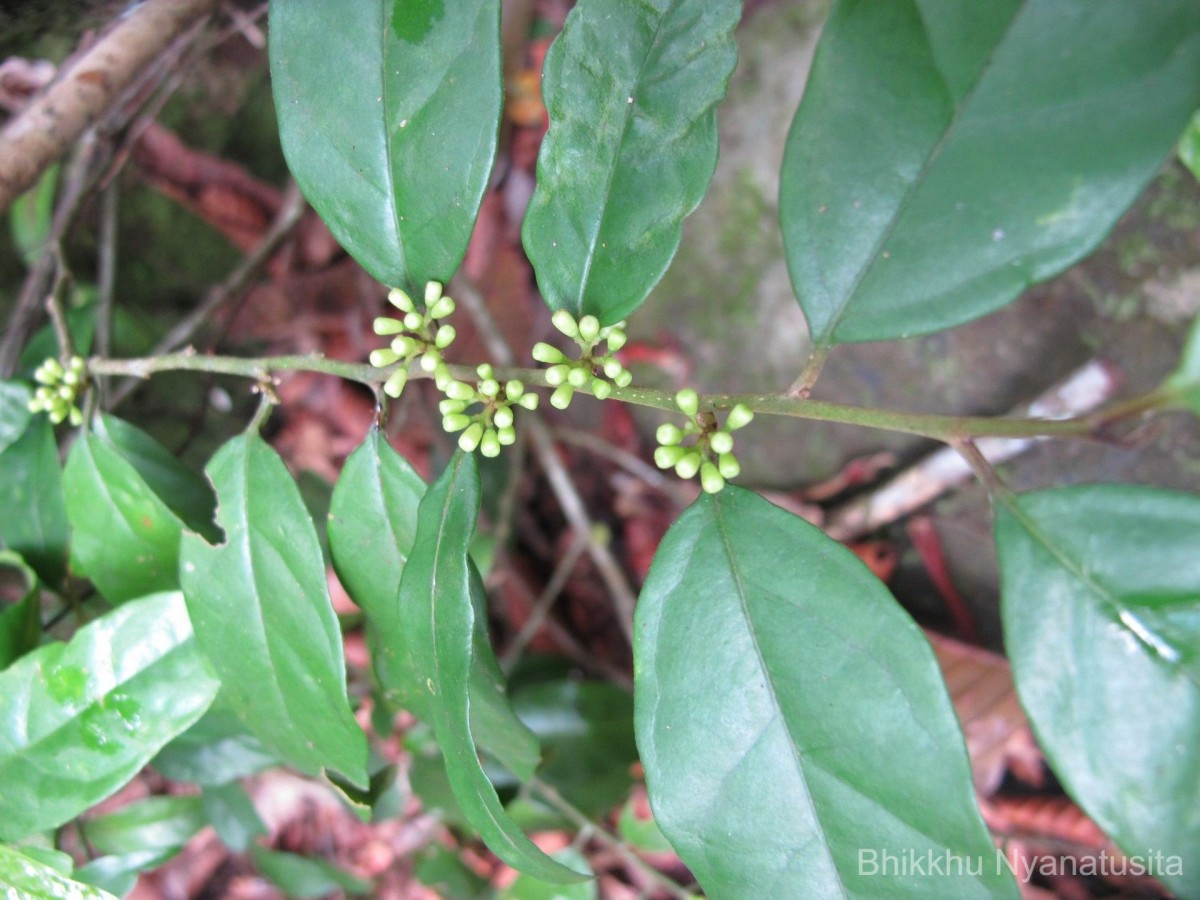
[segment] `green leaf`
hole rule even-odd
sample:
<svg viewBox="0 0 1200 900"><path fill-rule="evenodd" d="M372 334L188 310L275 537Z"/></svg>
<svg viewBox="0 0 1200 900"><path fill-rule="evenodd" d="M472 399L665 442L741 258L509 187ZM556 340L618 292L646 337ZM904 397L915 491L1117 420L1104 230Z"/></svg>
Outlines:
<svg viewBox="0 0 1200 900"><path fill-rule="evenodd" d="M487 881L463 863L458 854L435 844L425 850L419 858L414 869L414 875L420 883L436 892L436 896L448 900L484 900L491 897Z"/></svg>
<svg viewBox="0 0 1200 900"><path fill-rule="evenodd" d="M673 849L653 818L643 819L637 816L632 799L621 808L617 823L617 832L622 839L633 847L649 853L672 853Z"/></svg>
<svg viewBox="0 0 1200 900"><path fill-rule="evenodd" d="M59 168L57 162L46 169L33 187L17 198L10 209L10 222L13 241L27 266L32 267L40 256L51 230L54 210L54 199L58 180Z"/></svg>
<svg viewBox="0 0 1200 900"><path fill-rule="evenodd" d="M1200 181L1200 110L1192 116L1179 142L1178 153L1180 160L1189 170L1196 179Z"/></svg>
<svg viewBox="0 0 1200 900"><path fill-rule="evenodd" d="M1184 346L1177 369L1164 383L1163 387L1168 393L1170 402L1190 410L1196 415L1200 416L1200 316L1193 322Z"/></svg>
<svg viewBox="0 0 1200 900"><path fill-rule="evenodd" d="M244 788L236 782L206 787L200 796L207 822L212 825L223 843L235 852L244 853L251 846L255 838L268 834L268 830L262 821Z"/></svg>
<svg viewBox="0 0 1200 900"><path fill-rule="evenodd" d="M82 435L70 450L64 475L67 514L72 527L72 566L76 573L89 576L106 600L116 604L151 593L179 588L179 547L184 525L105 433L91 432Z"/></svg>
<svg viewBox="0 0 1200 900"><path fill-rule="evenodd" d="M408 684L403 670L397 668L397 659L402 653L397 596L401 573L413 545L418 505L425 490L425 482L389 444L379 430L372 430L362 443L347 459L333 491L327 528L333 564L343 586L365 613L368 648L386 700L400 707Z"/></svg>
<svg viewBox="0 0 1200 900"><path fill-rule="evenodd" d="M28 408L28 403L34 394L26 383L16 380L0 380L0 454L24 433L33 415Z"/></svg>
<svg viewBox="0 0 1200 900"><path fill-rule="evenodd" d="M270 67L283 150L297 183L338 240L371 275L385 284L421 288L427 280L448 281L463 258L492 168L502 105L499 24L500 3L483 0L367 0L332 9L324 0L275 0L270 6Z"/></svg>
<svg viewBox="0 0 1200 900"><path fill-rule="evenodd" d="M313 524L295 484L279 456L256 435L248 434L233 438L213 457L206 470L219 499L218 522L225 534L225 543L213 547L190 532L182 540L180 576L199 644L220 674L226 699L264 746L301 770L313 772L328 765L359 786L367 785L365 736L355 720L347 700L342 639L328 595L322 558Z"/></svg>
<svg viewBox="0 0 1200 900"><path fill-rule="evenodd" d="M13 839L62 824L123 786L161 747L196 721L215 698L219 685L196 646L182 597L172 592L130 602L81 628L69 643L48 644L23 657L0 674L0 785L0 839Z"/></svg>
<svg viewBox="0 0 1200 900"><path fill-rule="evenodd" d="M416 539L400 584L400 623L418 683L428 690L420 712L434 729L445 758L448 777L459 805L494 854L518 870L555 883L569 883L588 877L550 859L519 830L504 810L479 761L472 735L468 696L476 644L476 611L471 596L472 569L467 556L479 509L479 477L473 455L457 451L441 477L429 488L419 506Z"/></svg>
<svg viewBox="0 0 1200 900"><path fill-rule="evenodd" d="M351 894L367 894L371 889L371 884L322 859L307 858L293 853L267 850L254 845L249 852L255 864L265 876L284 891L287 896L301 898L322 897L339 890L344 890Z"/></svg>
<svg viewBox="0 0 1200 900"><path fill-rule="evenodd" d="M943 329L998 309L1033 284L1060 272L1095 248L1156 171L1200 101L1200 6L1192 0L1129 4L1126 0L1000 0L982 5L972 0L840 0L827 21L787 144L781 178L781 222L791 278L817 345L896 338Z"/></svg>
<svg viewBox="0 0 1200 900"><path fill-rule="evenodd" d="M551 785L584 814L599 816L621 803L628 795L632 782L631 768L638 758L633 726L633 701L629 694L614 685L563 679L518 689L513 696L513 706L523 722L533 731L542 747L545 763L538 774L541 780ZM509 806L514 818L522 818L526 813ZM538 809L531 797L526 803ZM561 821L555 813L550 821Z"/></svg>
<svg viewBox="0 0 1200 900"><path fill-rule="evenodd" d="M498 900L595 900L599 896L597 884L594 880L567 885L553 885L527 875L523 874L519 876L498 895ZM577 870L590 872L590 866L581 852L573 847L568 847L553 854L554 859Z"/></svg>
<svg viewBox="0 0 1200 900"><path fill-rule="evenodd" d="M1152 872L1180 896L1200 895L1200 773L1200 595L1200 497L1133 486L1075 486L1021 496L1014 507L997 508L996 537L1002 578L1004 631L1019 698L1054 769L1078 804L1128 855L1145 854L1148 848L1182 861L1178 871Z"/></svg>
<svg viewBox="0 0 1200 900"><path fill-rule="evenodd" d="M751 884L756 897L886 896L924 898L1017 897L1016 887L998 857L977 809L963 740L932 650L916 625L854 555L810 524L745 490L727 486L720 494L702 496L664 536L641 594L636 617L635 672L636 731L657 824L711 896L742 896ZM908 858L961 859L946 873L912 871L909 877L884 880L876 868L885 852Z"/></svg>
<svg viewBox="0 0 1200 900"><path fill-rule="evenodd" d="M102 414L96 423L95 431L104 437L137 472L146 484L175 514L188 528L214 540L220 537L213 523L216 501L212 488L202 476L184 465L169 451L142 430L114 416Z"/></svg>
<svg viewBox="0 0 1200 900"><path fill-rule="evenodd" d="M219 695L212 708L190 728L162 749L153 761L153 766L163 775L172 780L193 782L206 786L217 786L278 764L278 759L263 747Z"/></svg>
<svg viewBox="0 0 1200 900"><path fill-rule="evenodd" d="M118 897L124 897L132 891L141 872L149 871L159 867L177 853L177 849L165 850L140 851L116 856L105 856L92 860L75 871L74 876L79 881L107 891Z"/></svg>
<svg viewBox="0 0 1200 900"><path fill-rule="evenodd" d="M199 796L153 796L128 805L114 812L87 821L84 828L88 842L103 853L121 855L144 851L162 851L179 849L208 822Z"/></svg>
<svg viewBox="0 0 1200 900"><path fill-rule="evenodd" d="M27 429L0 453L0 508L5 512L0 517L0 538L5 546L21 555L47 585L58 587L65 576L68 540L68 518L65 506L63 476L53 429L47 417L40 415L29 421Z"/></svg>
<svg viewBox="0 0 1200 900"><path fill-rule="evenodd" d="M418 507L426 485L406 461L386 441L378 431L373 431L347 460L334 491L328 530L334 565L349 594L365 611L368 643L378 679L388 703L418 712L424 698L420 683L412 671L399 616L398 594L402 573L415 541ZM540 759L537 740L510 708L503 679L486 633L485 593L477 574L472 573L471 594L476 610L476 638L470 683L472 733L482 747L523 780L530 778Z"/></svg>
<svg viewBox="0 0 1200 900"><path fill-rule="evenodd" d="M39 645L41 638L39 588L37 576L24 562L19 555L9 551L0 551L0 570L12 569L19 573L25 584L25 593L19 601L0 612L0 671L19 658Z"/></svg>
<svg viewBox="0 0 1200 900"><path fill-rule="evenodd" d="M539 154L537 185L526 215L522 238L548 306L569 309L576 317L592 313L605 325L617 322L638 307L666 270L680 243L682 220L698 205L711 179L717 159L716 105L723 99L737 56L731 33L740 19L741 3L736 0L645 0L639 3L580 0L546 57L543 72L544 96L551 123Z"/></svg>
<svg viewBox="0 0 1200 900"><path fill-rule="evenodd" d="M24 900L29 897L35 900L117 900L114 896L102 890L87 886L62 875L52 868L25 855L14 848L0 844L0 887L4 887L4 896L13 900Z"/></svg>

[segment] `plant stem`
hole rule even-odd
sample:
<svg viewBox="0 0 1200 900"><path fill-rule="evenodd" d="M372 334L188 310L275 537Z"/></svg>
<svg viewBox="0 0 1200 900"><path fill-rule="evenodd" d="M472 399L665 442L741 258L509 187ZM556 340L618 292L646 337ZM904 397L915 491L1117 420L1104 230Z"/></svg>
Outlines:
<svg viewBox="0 0 1200 900"><path fill-rule="evenodd" d="M1090 437L1112 424L1162 407L1171 399L1169 393L1159 389L1084 415L1060 419L944 415L900 412L820 401L779 394L714 394L701 397L701 410L723 411L741 402L757 413L861 426L922 436L947 443L979 437ZM251 358L200 355L191 350L154 357L123 359L90 359L89 370L95 375L123 375L145 378L164 371L196 371L266 380L274 373L301 371L327 374L377 387L392 370L329 359L317 354ZM644 388L613 388L610 398L678 414L673 392ZM543 369L496 367L496 377L502 380L519 379L527 385L548 386ZM473 366L459 365L448 367L454 378L471 382L477 379ZM430 377L415 366L410 378ZM592 393L587 385L576 393Z"/></svg>

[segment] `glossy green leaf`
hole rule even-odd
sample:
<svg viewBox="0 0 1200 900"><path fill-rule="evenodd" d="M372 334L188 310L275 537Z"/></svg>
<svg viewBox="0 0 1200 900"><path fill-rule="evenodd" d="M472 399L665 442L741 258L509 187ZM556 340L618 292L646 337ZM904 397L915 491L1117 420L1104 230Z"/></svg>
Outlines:
<svg viewBox="0 0 1200 900"><path fill-rule="evenodd" d="M279 760L264 747L247 729L240 718L218 697L209 711L190 728L162 749L153 761L154 768L171 780L192 782L206 786L223 784L278 764Z"/></svg>
<svg viewBox="0 0 1200 900"><path fill-rule="evenodd" d="M386 284L422 288L426 280L449 281L465 252L494 161L502 103L499 27L500 4L491 0L367 0L333 8L323 0L275 0L270 7L270 66L283 150L297 183L338 240L369 273Z"/></svg>
<svg viewBox="0 0 1200 900"><path fill-rule="evenodd" d="M80 629L69 643L48 644L22 658L0 674L0 816L0 839L11 839L62 824L123 786L161 747L196 721L213 701L219 685L196 645L182 597L176 592L132 601Z"/></svg>
<svg viewBox="0 0 1200 900"><path fill-rule="evenodd" d="M21 900L117 900L113 895L102 890L82 884L64 876L54 869L25 855L14 848L0 844L0 886L6 899Z"/></svg>
<svg viewBox="0 0 1200 900"><path fill-rule="evenodd" d="M1001 864L977 809L963 739L931 648L913 622L855 555L812 525L745 490L727 486L720 494L703 496L672 526L660 545L637 606L635 655L636 730L657 824L711 896L743 896L750 884L756 897L876 896L926 898L1017 897L1015 885ZM962 869L943 874L924 870L889 879L870 867L888 854L962 858Z"/></svg>
<svg viewBox="0 0 1200 900"><path fill-rule="evenodd" d="M27 405L33 394L31 389L25 382L16 380L0 380L0 454L24 433L33 415Z"/></svg>
<svg viewBox="0 0 1200 900"><path fill-rule="evenodd" d="M492 851L516 869L555 883L569 883L587 877L550 859L519 830L504 810L479 761L473 736L469 707L469 689L476 645L476 609L471 597L473 570L467 556L479 509L479 479L474 457L458 450L439 479L427 491L419 506L416 539L400 584L400 625L416 679L428 691L420 706L443 751L450 782L459 805Z"/></svg>
<svg viewBox="0 0 1200 900"><path fill-rule="evenodd" d="M621 319L638 307L661 277L679 245L683 218L698 205L712 177L717 157L716 105L723 99L737 56L731 33L741 17L739 0L646 0L642 3L580 0L545 58L542 84L551 126L540 150L536 187L523 226L523 241L545 300L552 309L565 308L577 316L592 314L608 325Z"/></svg>
<svg viewBox="0 0 1200 900"><path fill-rule="evenodd" d="M0 611L0 670L5 668L26 653L36 648L41 641L41 627L38 579L36 575L19 556L11 551L0 551L0 569L14 571L24 582L24 594L20 600Z"/></svg>
<svg viewBox="0 0 1200 900"><path fill-rule="evenodd" d="M201 475L181 463L178 458L142 430L114 416L103 414L97 418L94 430L105 438L137 472L146 484L179 518L188 528L216 540L220 536L213 524L216 499L211 487Z"/></svg>
<svg viewBox="0 0 1200 900"><path fill-rule="evenodd" d="M417 507L426 488L424 481L378 430L372 430L358 448L348 457L334 489L327 528L334 567L343 586L366 615L366 635L376 673L386 699L395 706L403 706L403 694L410 687L404 672L396 667L402 649L397 596L401 573L412 547L416 528Z"/></svg>
<svg viewBox="0 0 1200 900"><path fill-rule="evenodd" d="M334 491L328 530L334 564L345 588L366 614L368 642L379 682L389 703L420 713L424 693L411 669L400 620L398 595L402 573L415 539L418 507L426 484L376 430L348 458ZM476 637L470 684L472 733L479 745L521 779L530 778L540 759L537 740L511 709L500 672L486 632L486 600L481 580L472 572L471 594L475 607Z"/></svg>
<svg viewBox="0 0 1200 900"><path fill-rule="evenodd" d="M264 875L283 890L288 897L303 898L319 898L341 889L353 895L367 894L371 889L371 884L322 859L310 858L287 852L272 851L256 846L251 848L250 854L255 864Z"/></svg>
<svg viewBox="0 0 1200 900"><path fill-rule="evenodd" d="M204 815L224 844L235 852L246 852L256 838L268 834L268 830L262 821L244 788L237 781L224 784L206 787L201 796Z"/></svg>
<svg viewBox="0 0 1200 900"><path fill-rule="evenodd" d="M997 508L996 535L1002 579L1004 630L1018 695L1054 769L1078 804L1129 855L1153 850L1181 862L1177 870L1153 873L1182 897L1200 894L1200 653L1200 497L1132 486L1077 486L1021 496L1015 508Z"/></svg>
<svg viewBox="0 0 1200 900"><path fill-rule="evenodd" d="M27 429L0 453L0 510L0 538L5 546L21 555L47 585L60 586L65 573L68 541L68 518L65 505L63 476L53 429L46 416L40 415L29 421Z"/></svg>
<svg viewBox="0 0 1200 900"><path fill-rule="evenodd" d="M1164 383L1164 388L1167 392L1171 403L1189 409L1196 415L1200 416L1200 316L1192 324L1182 352L1177 369Z"/></svg>
<svg viewBox="0 0 1200 900"><path fill-rule="evenodd" d="M85 832L89 843L102 853L119 855L145 851L162 851L180 848L208 823L200 797L193 795L181 796L153 796L125 806L117 811L86 821Z"/></svg>
<svg viewBox="0 0 1200 900"><path fill-rule="evenodd" d="M279 456L256 435L245 434L228 441L211 460L206 470L219 499L218 522L225 534L225 543L213 547L196 534L186 534L182 542L180 576L198 642L222 679L225 698L263 745L300 769L312 772L330 766L358 785L366 786L366 740L347 703L342 637L328 595L323 564L315 530L295 484Z"/></svg>
<svg viewBox="0 0 1200 900"><path fill-rule="evenodd" d="M999 0L981 5L973 0L839 0L829 16L787 144L781 178L780 207L784 241L792 281L818 345L895 338L943 329L1000 308L1030 285L1059 273L1096 247L1160 165L1200 101L1200 6L1191 0L1130 3L1125 0Z"/></svg>
<svg viewBox="0 0 1200 900"><path fill-rule="evenodd" d="M72 527L72 567L76 573L90 577L106 600L116 604L154 592L178 589L179 544L184 525L107 436L97 431L83 434L70 450L64 475L67 514Z"/></svg>
<svg viewBox="0 0 1200 900"><path fill-rule="evenodd" d="M63 875L71 876L75 869L73 857L69 853L26 841L22 841L18 848L20 852L34 860L47 866ZM48 832L40 837L49 838Z"/></svg>

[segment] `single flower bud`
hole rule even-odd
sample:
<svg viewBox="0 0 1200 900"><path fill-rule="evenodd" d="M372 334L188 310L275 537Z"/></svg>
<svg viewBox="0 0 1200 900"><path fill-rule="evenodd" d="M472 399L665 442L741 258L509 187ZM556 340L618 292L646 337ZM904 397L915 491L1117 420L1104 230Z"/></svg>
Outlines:
<svg viewBox="0 0 1200 900"><path fill-rule="evenodd" d="M512 445L516 440L516 433L514 428L510 426L498 429L497 433L498 439L501 445L506 446Z"/></svg>
<svg viewBox="0 0 1200 900"><path fill-rule="evenodd" d="M552 316L551 321L555 328L566 336L574 339L579 336L579 328L573 315L567 309L559 309Z"/></svg>
<svg viewBox="0 0 1200 900"><path fill-rule="evenodd" d="M614 329L607 337L606 342L607 349L611 353L617 352L623 348L627 342L627 334L622 330L618 330Z"/></svg>
<svg viewBox="0 0 1200 900"><path fill-rule="evenodd" d="M595 397L600 400L605 400L612 394L612 384L597 377L592 380L592 392Z"/></svg>
<svg viewBox="0 0 1200 900"><path fill-rule="evenodd" d="M657 428L656 435L657 443L664 446L670 446L679 444L683 437L683 433L676 425L669 423L664 423Z"/></svg>
<svg viewBox="0 0 1200 900"><path fill-rule="evenodd" d="M547 369L545 375L547 383L552 386L556 386L560 385L567 380L568 375L572 368L565 364L558 364Z"/></svg>
<svg viewBox="0 0 1200 900"><path fill-rule="evenodd" d="M515 379L507 382L505 386L505 395L507 399L514 402L520 399L525 394L525 387L521 381Z"/></svg>
<svg viewBox="0 0 1200 900"><path fill-rule="evenodd" d="M466 400L446 398L439 402L439 412L444 416L463 412L466 408L468 404Z"/></svg>
<svg viewBox="0 0 1200 900"><path fill-rule="evenodd" d="M369 356L369 361L372 366L382 368L394 364L400 359L400 355L390 348L380 348L371 352Z"/></svg>
<svg viewBox="0 0 1200 900"><path fill-rule="evenodd" d="M599 322L595 316L591 315L585 315L579 320L578 325L579 339L590 345L595 343L598 337L600 329Z"/></svg>
<svg viewBox="0 0 1200 900"><path fill-rule="evenodd" d="M448 433L454 433L466 429L471 423L471 417L461 413L451 413L443 417L442 425L444 430Z"/></svg>
<svg viewBox="0 0 1200 900"><path fill-rule="evenodd" d="M426 284L424 294L424 301L427 308L435 303L442 297L443 291L443 285L439 282L430 280Z"/></svg>
<svg viewBox="0 0 1200 900"><path fill-rule="evenodd" d="M456 330L452 325L446 324L438 328L435 339L435 346L439 349L445 349L456 339Z"/></svg>
<svg viewBox="0 0 1200 900"><path fill-rule="evenodd" d="M722 490L725 485L725 480L713 463L709 461L705 461L701 466L700 471L700 477L702 489L707 493L711 494L715 494Z"/></svg>
<svg viewBox="0 0 1200 900"><path fill-rule="evenodd" d="M520 406L530 411L536 410L539 405L539 395L534 393L525 393L517 401Z"/></svg>
<svg viewBox="0 0 1200 900"><path fill-rule="evenodd" d="M733 445L733 439L731 434L727 431L716 431L709 437L709 445L713 451L718 454L726 454L732 451Z"/></svg>
<svg viewBox="0 0 1200 900"><path fill-rule="evenodd" d="M675 398L677 407L686 415L690 417L697 415L699 398L695 390L688 388L684 388L677 393Z"/></svg>
<svg viewBox="0 0 1200 900"><path fill-rule="evenodd" d="M584 387L592 378L591 373L582 368L572 367L568 372L566 378L567 383L576 389Z"/></svg>
<svg viewBox="0 0 1200 900"><path fill-rule="evenodd" d="M557 348L545 342L538 342L533 347L531 351L532 358L541 363L552 365L563 362L568 358Z"/></svg>
<svg viewBox="0 0 1200 900"><path fill-rule="evenodd" d="M730 411L726 419L726 430L733 431L744 427L752 421L754 417L754 413L749 407L741 403L737 403Z"/></svg>
<svg viewBox="0 0 1200 900"><path fill-rule="evenodd" d="M486 429L480 443L479 449L483 456L490 458L495 458L501 453L501 445L496 431L492 429Z"/></svg>
<svg viewBox="0 0 1200 900"><path fill-rule="evenodd" d="M447 296L443 296L430 306L428 310L428 314L431 319L437 319L444 318L451 315L456 310L456 305L453 299Z"/></svg>
<svg viewBox="0 0 1200 900"><path fill-rule="evenodd" d="M446 395L451 399L469 401L476 397L476 392L471 386L463 382L455 381L450 381L443 390Z"/></svg>
<svg viewBox="0 0 1200 900"><path fill-rule="evenodd" d="M474 422L461 434L458 440L458 446L465 452L472 452L478 447L483 435L484 428L481 422Z"/></svg>
<svg viewBox="0 0 1200 900"><path fill-rule="evenodd" d="M668 469L674 467L689 451L685 448L675 445L673 446L661 446L657 448L654 454L654 460L656 465L661 469Z"/></svg>
<svg viewBox="0 0 1200 900"><path fill-rule="evenodd" d="M678 461L675 465L676 474L683 479L689 479L695 476L701 465L702 461L702 457L698 450L689 450Z"/></svg>
<svg viewBox="0 0 1200 900"><path fill-rule="evenodd" d="M397 308L406 313L411 313L415 311L415 307L412 300L406 292L399 288L393 288L388 295L388 301Z"/></svg>
<svg viewBox="0 0 1200 900"><path fill-rule="evenodd" d="M425 324L425 320L423 316L416 312L410 312L405 315L403 321L404 327L411 331L419 331Z"/></svg>
<svg viewBox="0 0 1200 900"><path fill-rule="evenodd" d="M384 393L394 399L398 399L401 395L408 380L408 373L407 369L402 367L393 372L385 382L383 388Z"/></svg>
<svg viewBox="0 0 1200 900"><path fill-rule="evenodd" d="M569 405L573 396L574 388L569 384L561 384L553 393L550 399L551 405L560 410L565 410Z"/></svg>
<svg viewBox="0 0 1200 900"><path fill-rule="evenodd" d="M396 319L385 317L377 317L373 323L373 330L376 335L384 336L398 334L405 330L404 322Z"/></svg>
<svg viewBox="0 0 1200 900"><path fill-rule="evenodd" d="M717 464L720 474L727 479L732 479L737 477L741 473L740 465L735 456L731 453L719 455Z"/></svg>
<svg viewBox="0 0 1200 900"><path fill-rule="evenodd" d="M511 427L514 422L514 415L510 407L502 407L496 408L492 418L493 424L498 428L504 428Z"/></svg>

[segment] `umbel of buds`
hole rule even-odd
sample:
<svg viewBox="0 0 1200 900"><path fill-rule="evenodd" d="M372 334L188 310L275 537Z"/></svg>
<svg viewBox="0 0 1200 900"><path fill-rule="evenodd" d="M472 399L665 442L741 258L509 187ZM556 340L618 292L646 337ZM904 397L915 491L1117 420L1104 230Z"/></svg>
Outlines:
<svg viewBox="0 0 1200 900"><path fill-rule="evenodd" d="M552 322L559 331L574 341L580 349L580 356L574 360L549 343L539 342L531 349L534 359L550 366L546 371L547 382L555 388L549 403L559 409L567 409L576 389L589 387L594 396L602 400L610 396L613 387L627 387L632 380L632 375L614 355L624 346L627 340L624 321L602 328L594 315L585 315L578 320L567 310L561 309L552 314Z"/></svg>
<svg viewBox="0 0 1200 900"><path fill-rule="evenodd" d="M440 389L451 379L441 354L455 340L456 332L452 325L438 322L454 312L455 304L452 298L442 295L443 287L440 282L430 281L425 287L423 312L418 310L410 296L400 288L393 288L388 295L389 302L404 314L401 318L380 317L375 319L373 329L377 335L392 337L390 346L373 351L369 357L371 365L382 368L400 364L385 381L383 391L392 398L399 398L407 382L409 365L416 359L423 370L433 375Z"/></svg>
<svg viewBox="0 0 1200 900"><path fill-rule="evenodd" d="M656 435L659 446L654 453L655 463L662 469L674 468L679 477L689 479L699 474L703 491L712 494L719 492L724 486L727 479L735 478L740 472L740 466L733 452L732 432L749 424L754 414L745 404L737 404L729 411L723 428L718 428L715 415L711 412L699 413L699 396L694 390L687 388L678 392L675 399L677 407L689 418L683 429L671 423L665 423L658 428ZM686 446L683 441L693 437L694 441Z"/></svg>
<svg viewBox="0 0 1200 900"><path fill-rule="evenodd" d="M84 417L75 402L85 382L85 362L82 357L74 356L67 360L65 368L56 358L48 358L35 370L34 379L39 385L27 406L32 413L46 412L55 425L68 419L71 425L80 426Z"/></svg>
<svg viewBox="0 0 1200 900"><path fill-rule="evenodd" d="M538 405L538 395L527 392L520 380L510 380L502 384L496 377L491 364L480 364L476 370L479 380L475 386L451 379L442 388L447 397L439 403L444 431L451 433L461 432L458 439L459 447L465 452L473 452L477 447L486 458L498 456L502 447L515 443L514 405L533 411Z"/></svg>

